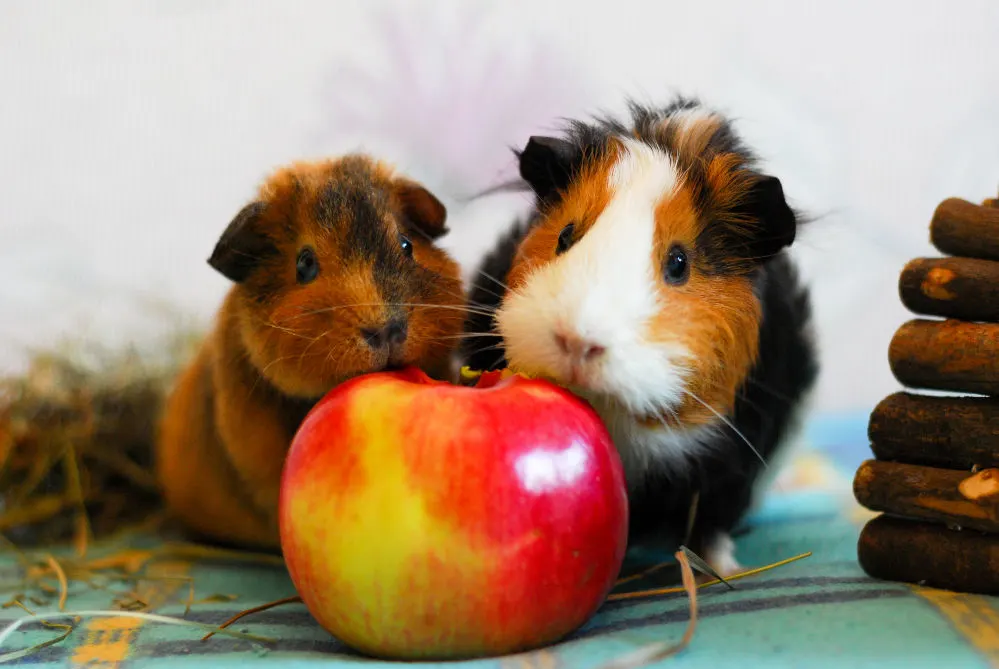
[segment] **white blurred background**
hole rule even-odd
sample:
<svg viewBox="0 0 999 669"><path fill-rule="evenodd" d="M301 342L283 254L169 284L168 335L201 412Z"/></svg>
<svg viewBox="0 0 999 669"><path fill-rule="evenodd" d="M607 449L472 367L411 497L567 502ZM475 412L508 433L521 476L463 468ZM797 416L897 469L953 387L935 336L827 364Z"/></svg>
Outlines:
<svg viewBox="0 0 999 669"><path fill-rule="evenodd" d="M290 160L358 149L374 150L425 182L450 205L450 246L468 269L526 201L508 195L462 206L460 198L512 172L510 147L520 145L530 133L553 129L558 117L621 109L627 95L660 102L677 92L696 95L729 113L798 206L821 217L796 248L813 289L825 364L816 406L828 415L867 410L894 387L885 355L891 334L907 317L897 298L897 275L907 258L932 253L926 229L935 206L949 195L976 201L995 194L999 181L999 1L714 2L541 0L402 2L195 0L95 1L3 0L0 14L0 372L21 367L27 347L52 343L69 334L114 343L142 337L172 325L179 315L207 322L227 286L205 263L219 233L269 170Z"/></svg>

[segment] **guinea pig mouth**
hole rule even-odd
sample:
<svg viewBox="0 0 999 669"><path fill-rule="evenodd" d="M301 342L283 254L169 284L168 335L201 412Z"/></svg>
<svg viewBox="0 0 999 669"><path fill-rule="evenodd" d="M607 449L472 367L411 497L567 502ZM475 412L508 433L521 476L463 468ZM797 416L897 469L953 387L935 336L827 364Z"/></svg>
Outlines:
<svg viewBox="0 0 999 669"><path fill-rule="evenodd" d="M385 357L384 362L377 366L376 371L399 371L408 365L404 355L401 350L397 351L393 350Z"/></svg>

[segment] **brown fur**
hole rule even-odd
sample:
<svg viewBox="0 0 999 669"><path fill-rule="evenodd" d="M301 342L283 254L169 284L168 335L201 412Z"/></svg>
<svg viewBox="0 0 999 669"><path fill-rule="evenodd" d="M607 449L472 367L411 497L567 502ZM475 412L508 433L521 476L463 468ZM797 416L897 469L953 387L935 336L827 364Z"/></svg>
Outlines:
<svg viewBox="0 0 999 669"><path fill-rule="evenodd" d="M656 227L653 253L655 267L663 266L671 247L677 243L687 250L691 265L690 277L685 284L674 286L659 282L657 286L661 303L669 305L649 322L647 338L657 342L678 341L690 351L695 362L688 383L688 390L722 414L729 414L734 404L737 392L756 360L761 310L750 280L747 276L706 273L699 268L697 241L704 226L704 214L695 207L689 187L681 183L672 197L662 200L656 210ZM671 419L689 427L712 422L717 418L704 404L688 396ZM732 179L728 178L720 187L724 189Z"/></svg>
<svg viewBox="0 0 999 669"><path fill-rule="evenodd" d="M449 378L463 320L462 287L458 265L431 241L445 232L445 207L417 183L393 175L389 167L359 155L341 159L295 164L277 171L261 187L250 215L243 221L237 216L212 258L227 271L249 261L253 268L232 285L217 316L216 325L193 362L181 375L165 409L157 451L158 472L169 509L187 528L211 540L270 549L279 547L276 513L283 460L297 427L317 399L343 380L384 367L388 355L370 348L359 331L403 314L408 321L408 336L397 364L416 365L436 378ZM296 256L304 245L313 248L320 267L317 279L303 285L296 283ZM402 233L412 241L412 259L393 254L391 243ZM361 206L370 216L358 219ZM366 236L364 244L357 236L359 228ZM365 230L357 225L377 226L377 230Z"/></svg>

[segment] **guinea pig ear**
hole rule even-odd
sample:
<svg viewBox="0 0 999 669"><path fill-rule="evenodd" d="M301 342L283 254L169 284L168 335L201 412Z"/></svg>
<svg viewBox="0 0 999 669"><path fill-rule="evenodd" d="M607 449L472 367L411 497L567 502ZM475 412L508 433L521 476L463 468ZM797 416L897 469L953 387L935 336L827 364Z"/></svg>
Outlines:
<svg viewBox="0 0 999 669"><path fill-rule="evenodd" d="M405 179L396 179L394 186L395 193L401 205L408 224L414 227L424 236L431 241L437 240L449 232L446 226L447 211L445 206L428 190L423 186L415 182Z"/></svg>
<svg viewBox="0 0 999 669"><path fill-rule="evenodd" d="M738 214L755 219L761 227L750 244L750 252L753 258L765 259L777 254L784 248L792 244L796 235L797 217L786 201L781 183L777 177L762 174L756 181L743 202L737 209Z"/></svg>
<svg viewBox="0 0 999 669"><path fill-rule="evenodd" d="M518 158L520 175L532 187L540 201L549 201L560 191L567 187L572 177L573 169L578 158L578 152L575 146L570 142L559 138L543 136L531 136L523 151L515 152Z"/></svg>
<svg viewBox="0 0 999 669"><path fill-rule="evenodd" d="M258 201L244 206L234 217L220 237L208 262L210 266L235 283L239 283L245 280L259 264L262 259L275 251L273 244L261 230L260 216L266 205Z"/></svg>

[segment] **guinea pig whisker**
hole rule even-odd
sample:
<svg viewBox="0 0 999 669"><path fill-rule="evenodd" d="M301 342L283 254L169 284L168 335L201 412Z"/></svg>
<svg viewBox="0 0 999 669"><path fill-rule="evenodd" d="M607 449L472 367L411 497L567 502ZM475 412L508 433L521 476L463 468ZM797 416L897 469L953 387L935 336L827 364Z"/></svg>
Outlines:
<svg viewBox="0 0 999 669"><path fill-rule="evenodd" d="M494 350L502 350L504 344L500 343L500 344L491 345L478 348L471 352L471 353L475 354L487 352Z"/></svg>
<svg viewBox="0 0 999 669"><path fill-rule="evenodd" d="M472 313L487 316L492 316L495 312L494 310L478 309L463 306L441 305L422 303L387 303L388 306L413 307L423 307L429 309L436 309L456 311L467 313Z"/></svg>
<svg viewBox="0 0 999 669"><path fill-rule="evenodd" d="M272 322L263 322L263 325L274 329L278 331L289 335L295 337L311 341L313 338L307 336L303 334L290 329L279 325Z"/></svg>
<svg viewBox="0 0 999 669"><path fill-rule="evenodd" d="M748 377L747 383L750 383L764 391L769 393L774 397L789 404L793 403L793 400L782 393L780 393L767 385Z"/></svg>
<svg viewBox="0 0 999 669"><path fill-rule="evenodd" d="M330 328L319 335L301 351L298 357L298 362L300 369L306 355L311 348L319 341L323 339L332 332L334 328ZM334 350L335 347L331 347L331 351Z"/></svg>
<svg viewBox="0 0 999 669"><path fill-rule="evenodd" d="M662 425L666 430L672 430L676 428L672 427L661 414L652 414ZM674 410L670 409L666 409L671 415L677 427L681 427L682 424L678 416Z"/></svg>
<svg viewBox="0 0 999 669"><path fill-rule="evenodd" d="M332 361L333 365L334 378L339 378L341 375L341 364L343 361L341 357L339 364L333 355L338 354L346 347L342 346L340 347L331 347L324 359L324 365L329 365Z"/></svg>
<svg viewBox="0 0 999 669"><path fill-rule="evenodd" d="M445 335L429 338L435 340L464 339L478 337L487 337L500 338L499 334L495 332L467 332L462 334L450 335Z"/></svg>
<svg viewBox="0 0 999 669"><path fill-rule="evenodd" d="M494 315L495 310L491 308L481 308L477 309L473 307L424 303L386 302L375 302L371 303L356 303L320 308L301 313L280 321L284 323L309 316L319 315L345 309L375 306L420 307L430 310L435 309L457 311L464 313L475 313L481 315L490 316Z"/></svg>
<svg viewBox="0 0 999 669"><path fill-rule="evenodd" d="M261 326L293 336L305 339L309 339L307 336L301 333L264 318L258 317L254 319ZM269 332L269 334L273 334L273 332Z"/></svg>
<svg viewBox="0 0 999 669"><path fill-rule="evenodd" d="M282 323L284 323L306 317L328 313L344 309L349 309L357 307L372 306L380 306L384 303L352 303L354 304L338 305L327 307L323 307L302 312L283 320Z"/></svg>
<svg viewBox="0 0 999 669"><path fill-rule="evenodd" d="M710 405L689 390L684 389L683 392L702 405L712 413L720 420L724 423L738 436L745 442L761 462L766 469L770 467L758 450L736 427L733 423Z"/></svg>
<svg viewBox="0 0 999 669"><path fill-rule="evenodd" d="M475 270L483 277L492 281L503 289L508 292L511 290L507 284L483 270L479 269L480 270Z"/></svg>
<svg viewBox="0 0 999 669"><path fill-rule="evenodd" d="M481 285L479 285L475 288L484 292L502 301L504 299L504 295L500 294ZM469 299L470 302L475 303L475 302ZM485 305L480 305L481 306L487 306ZM481 270L478 271L481 272Z"/></svg>
<svg viewBox="0 0 999 669"><path fill-rule="evenodd" d="M279 363L284 361L289 360L295 357L294 355L290 355L286 356L282 356L270 361L269 363L260 370L257 381L264 378L267 371L273 366ZM252 393L256 386L256 382L250 391Z"/></svg>
<svg viewBox="0 0 999 669"><path fill-rule="evenodd" d="M751 400L749 396L742 390L736 391L736 396L746 403L750 407L762 416L764 412L763 408ZM726 391L729 389L726 385L719 383L711 383L706 381L711 387L719 390Z"/></svg>
<svg viewBox="0 0 999 669"><path fill-rule="evenodd" d="M497 307L478 302L468 298L467 303L475 307L492 311L496 311Z"/></svg>
<svg viewBox="0 0 999 669"><path fill-rule="evenodd" d="M464 294L451 291L443 291L446 295L459 301L480 308L491 308L490 306L476 301ZM484 292L488 292L501 300L502 296L487 290Z"/></svg>

